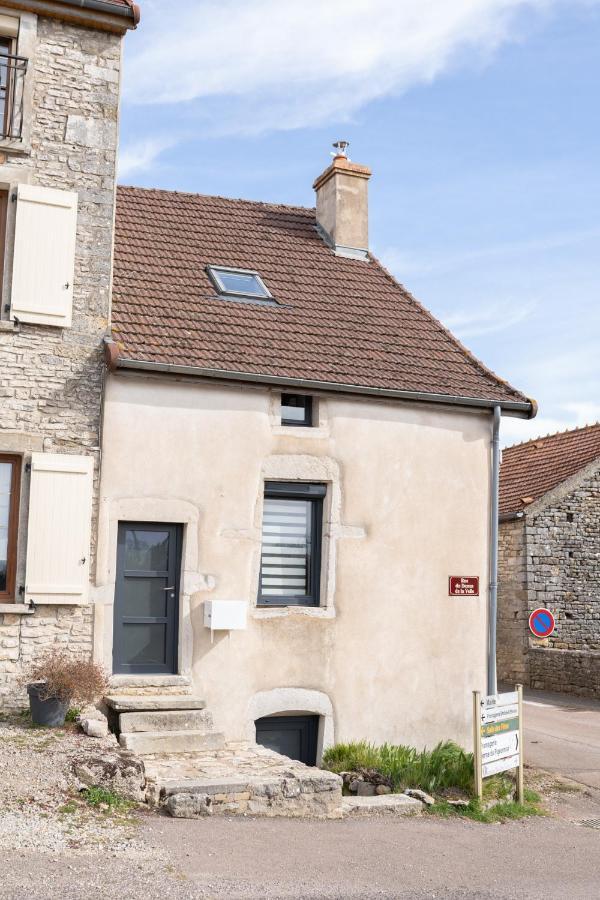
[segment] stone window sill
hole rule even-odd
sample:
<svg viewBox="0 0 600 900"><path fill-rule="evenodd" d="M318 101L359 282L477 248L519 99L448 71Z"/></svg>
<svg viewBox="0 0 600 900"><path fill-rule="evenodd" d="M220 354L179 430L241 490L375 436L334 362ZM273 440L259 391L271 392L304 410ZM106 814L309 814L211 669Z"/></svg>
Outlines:
<svg viewBox="0 0 600 900"><path fill-rule="evenodd" d="M329 430L321 427L311 427L285 426L280 424L272 426L273 435L282 436L293 438L312 439L325 439L329 437Z"/></svg>
<svg viewBox="0 0 600 900"><path fill-rule="evenodd" d="M319 619L331 619L335 618L335 609L331 606L320 607L298 606L278 606L262 607L254 606L251 611L251 617L255 619L259 619L286 618L292 616L302 616Z"/></svg>
<svg viewBox="0 0 600 900"><path fill-rule="evenodd" d="M31 146L27 143L21 141L5 140L0 140L0 153L18 156L26 156L31 154Z"/></svg>
<svg viewBox="0 0 600 900"><path fill-rule="evenodd" d="M17 603L0 603L0 614L21 615L33 615L36 610L27 604Z"/></svg>

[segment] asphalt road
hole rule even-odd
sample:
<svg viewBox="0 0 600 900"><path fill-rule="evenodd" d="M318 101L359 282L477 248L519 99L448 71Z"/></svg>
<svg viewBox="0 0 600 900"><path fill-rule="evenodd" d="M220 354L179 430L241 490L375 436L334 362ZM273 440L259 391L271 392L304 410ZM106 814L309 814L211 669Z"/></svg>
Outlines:
<svg viewBox="0 0 600 900"><path fill-rule="evenodd" d="M553 772L566 776L588 787L600 790L600 702L566 695L526 691L523 711L526 763Z"/></svg>
<svg viewBox="0 0 600 900"><path fill-rule="evenodd" d="M556 819L544 818L494 825L426 818L414 819L375 818L340 821L214 819L190 821L153 817L141 823L140 834L156 852L143 859L122 859L105 856L44 856L33 851L16 853L4 860L0 891L3 900L115 900L191 900L197 898L251 898L257 900L272 898L375 900L442 898L448 900L595 900L599 895L600 861L600 831Z"/></svg>

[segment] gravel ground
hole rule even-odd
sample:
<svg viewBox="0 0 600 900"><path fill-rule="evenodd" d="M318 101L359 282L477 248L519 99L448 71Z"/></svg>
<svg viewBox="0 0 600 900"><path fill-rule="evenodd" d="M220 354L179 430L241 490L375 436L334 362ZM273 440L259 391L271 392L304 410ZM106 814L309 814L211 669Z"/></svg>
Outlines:
<svg viewBox="0 0 600 900"><path fill-rule="evenodd" d="M129 811L117 814L107 809L93 809L79 795L75 778L71 771L72 760L88 755L95 756L105 750L113 750L116 744L114 737L103 739L90 738L79 732L76 726L67 726L63 729L37 729L17 720L0 720L0 852L34 849L40 853L68 852L72 854L94 852L132 857L149 854L148 847L137 837L139 819Z"/></svg>

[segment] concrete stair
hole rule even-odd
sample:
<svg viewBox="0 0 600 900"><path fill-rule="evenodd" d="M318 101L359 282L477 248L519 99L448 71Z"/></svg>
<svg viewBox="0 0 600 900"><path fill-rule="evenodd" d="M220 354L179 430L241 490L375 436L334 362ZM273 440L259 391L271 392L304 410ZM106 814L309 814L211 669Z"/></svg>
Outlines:
<svg viewBox="0 0 600 900"><path fill-rule="evenodd" d="M190 753L209 750L220 750L224 745L224 735L213 730L212 714L205 708L204 700L184 695L124 695L118 694L104 698L109 711L111 726L118 735L120 745L142 757L146 755Z"/></svg>

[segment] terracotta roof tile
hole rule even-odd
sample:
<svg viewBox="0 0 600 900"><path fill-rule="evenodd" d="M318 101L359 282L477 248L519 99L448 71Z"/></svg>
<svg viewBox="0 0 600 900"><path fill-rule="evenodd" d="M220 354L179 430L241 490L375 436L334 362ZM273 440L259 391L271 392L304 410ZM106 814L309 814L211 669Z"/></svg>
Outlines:
<svg viewBox="0 0 600 900"><path fill-rule="evenodd" d="M521 510L600 457L600 423L539 438L507 448L503 451L500 475L500 514L510 514Z"/></svg>
<svg viewBox="0 0 600 900"><path fill-rule="evenodd" d="M373 258L368 262L336 256L317 233L314 209L120 186L117 197L113 310L113 331L120 357L212 369L395 390L420 391L489 400L527 402L525 397L481 364ZM207 264L257 270L278 302L274 305L235 302L218 296L206 272Z"/></svg>

